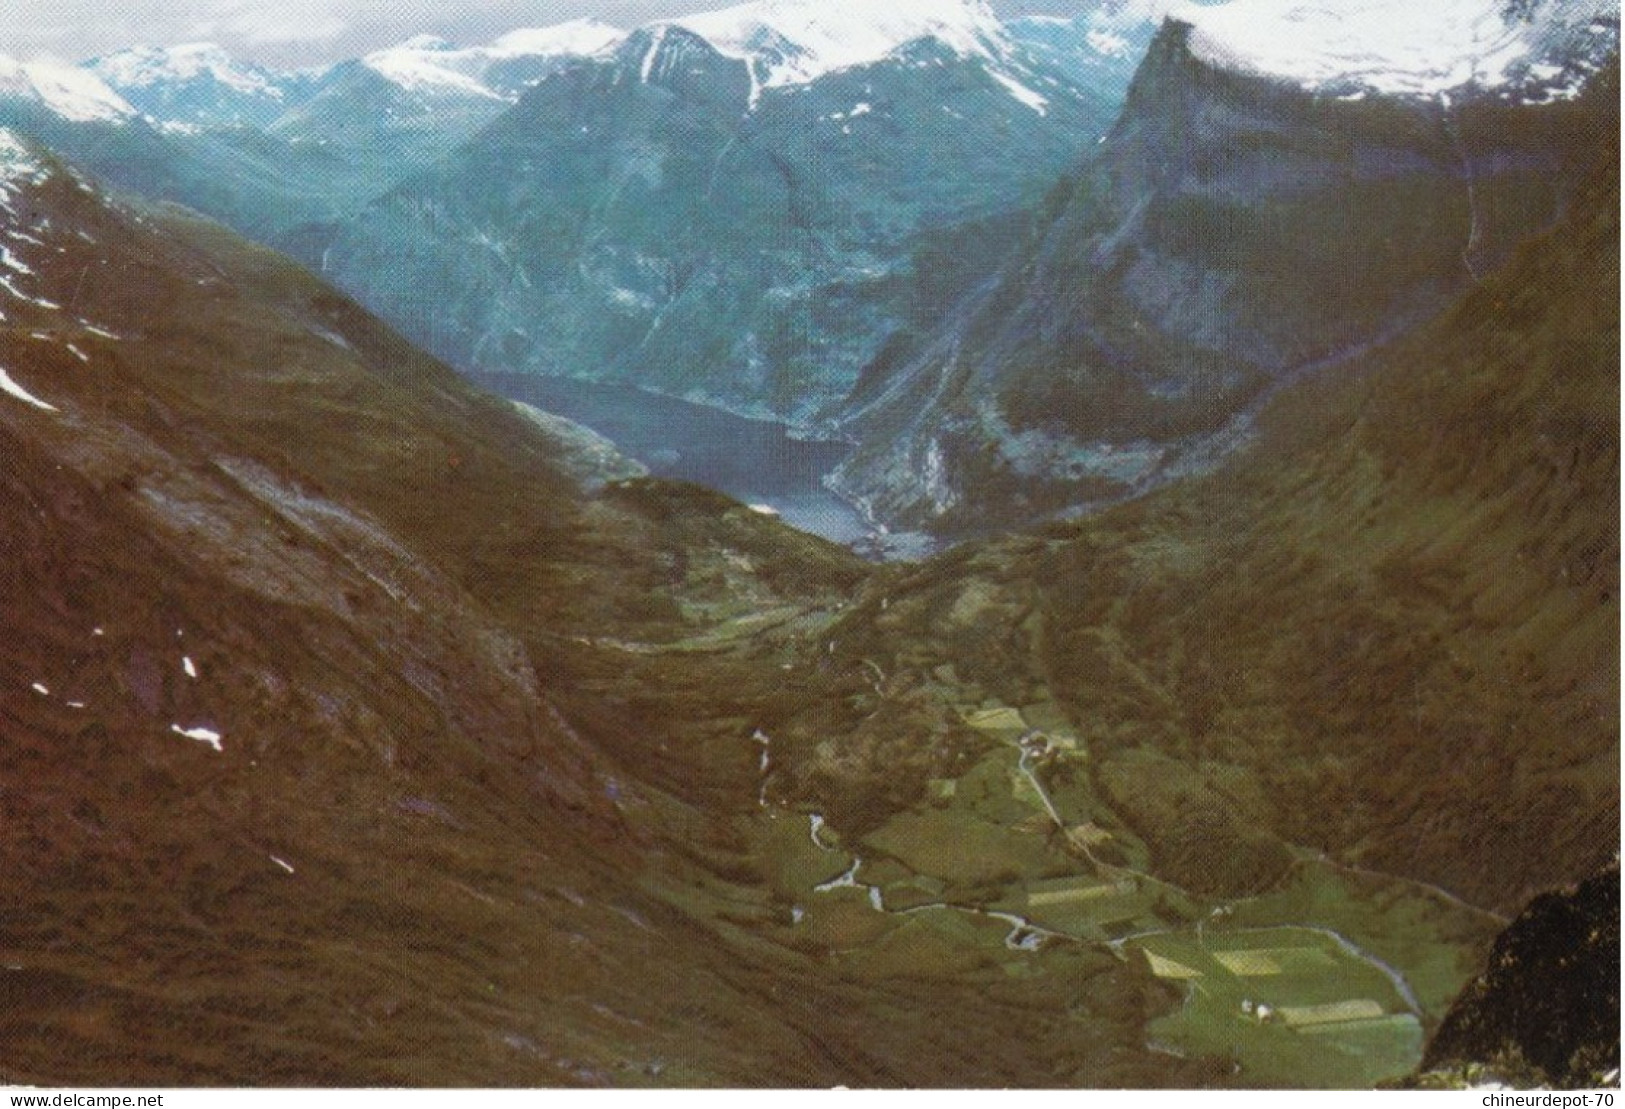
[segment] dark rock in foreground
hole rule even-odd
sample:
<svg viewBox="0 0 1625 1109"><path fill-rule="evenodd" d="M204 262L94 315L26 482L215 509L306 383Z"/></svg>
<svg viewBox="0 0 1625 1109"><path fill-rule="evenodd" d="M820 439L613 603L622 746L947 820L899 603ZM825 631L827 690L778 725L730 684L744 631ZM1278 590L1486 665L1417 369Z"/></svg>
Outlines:
<svg viewBox="0 0 1625 1109"><path fill-rule="evenodd" d="M1572 890L1539 896L1496 942L1485 972L1469 985L1446 1018L1423 1059L1424 1084L1459 1076L1469 1081L1572 1088L1617 1085L1620 1056L1620 871L1617 863Z"/></svg>

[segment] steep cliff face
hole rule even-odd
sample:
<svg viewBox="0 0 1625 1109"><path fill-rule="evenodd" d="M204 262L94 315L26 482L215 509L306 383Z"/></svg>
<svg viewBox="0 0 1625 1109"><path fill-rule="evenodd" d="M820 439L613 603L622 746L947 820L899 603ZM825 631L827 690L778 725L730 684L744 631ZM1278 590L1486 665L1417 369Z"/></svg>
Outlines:
<svg viewBox="0 0 1625 1109"><path fill-rule="evenodd" d="M1207 463L1244 439L1250 410L1276 385L1319 364L1338 361L1424 318L1495 267L1511 246L1561 214L1612 110L1608 91L1577 100L1514 96L1468 84L1452 92L1394 95L1347 84L1309 87L1192 50L1192 26L1170 20L1135 77L1123 115L1090 164L1053 195L1048 216L995 281L967 301L951 322L854 398L845 423L863 446L838 476L839 486L894 522L962 534L1132 493Z"/></svg>
<svg viewBox="0 0 1625 1109"><path fill-rule="evenodd" d="M1234 828L1263 829L1344 862L1437 884L1476 904L1510 914L1537 892L1596 873L1618 853L1619 320L1617 139L1598 144L1607 163L1576 196L1571 215L1413 334L1275 395L1260 415L1257 439L1212 472L1078 521L1052 524L1037 536L972 543L909 573L830 636L850 658L870 659L899 685L949 663L1015 705L1057 698L1069 708L1096 775L1152 844L1159 866L1194 856L1205 880L1246 873L1250 845ZM1209 776L1209 792L1185 782L1172 762ZM1184 837L1189 829L1211 851L1204 859Z"/></svg>

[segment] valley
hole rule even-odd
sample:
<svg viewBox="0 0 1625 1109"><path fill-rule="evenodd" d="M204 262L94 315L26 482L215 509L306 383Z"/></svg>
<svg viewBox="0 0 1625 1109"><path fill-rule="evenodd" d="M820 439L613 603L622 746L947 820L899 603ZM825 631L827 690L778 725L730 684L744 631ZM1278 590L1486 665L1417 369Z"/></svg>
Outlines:
<svg viewBox="0 0 1625 1109"><path fill-rule="evenodd" d="M1005 19L979 0L762 0L622 29L587 20L462 46L429 34L297 74L199 45L0 65L0 859L0 1084L53 1086L412 1088L1352 1089L1617 1086L1618 883L1620 804L1618 10L1596 0L1361 2L1344 20L1286 0L1245 0Z"/></svg>

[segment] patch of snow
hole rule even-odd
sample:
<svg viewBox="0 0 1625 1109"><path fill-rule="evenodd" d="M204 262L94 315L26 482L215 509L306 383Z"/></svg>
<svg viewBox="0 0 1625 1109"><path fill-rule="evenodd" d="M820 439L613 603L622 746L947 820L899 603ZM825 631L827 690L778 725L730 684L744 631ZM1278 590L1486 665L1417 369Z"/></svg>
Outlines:
<svg viewBox="0 0 1625 1109"><path fill-rule="evenodd" d="M1046 98L996 69L989 69L989 75L1008 90L1016 99L1042 116L1047 115L1049 102Z"/></svg>
<svg viewBox="0 0 1625 1109"><path fill-rule="evenodd" d="M199 676L198 670L193 660L189 657L183 657L182 662L183 670L187 677L196 680Z"/></svg>
<svg viewBox="0 0 1625 1109"><path fill-rule="evenodd" d="M363 58L363 64L387 80L409 91L449 91L487 99L506 100L502 95L486 86L474 77L440 63L436 56L440 52L409 44L375 53Z"/></svg>
<svg viewBox="0 0 1625 1109"><path fill-rule="evenodd" d="M42 400L30 393L15 381L4 368L0 368L0 391L42 410L52 412L59 411L56 407Z"/></svg>
<svg viewBox="0 0 1625 1109"><path fill-rule="evenodd" d="M275 856L269 856L272 862L291 875L296 873L295 868L283 859Z"/></svg>
<svg viewBox="0 0 1625 1109"><path fill-rule="evenodd" d="M16 298L30 304L53 311L60 310L61 305L43 298L33 296L22 291L15 286L10 277L0 275L0 287Z"/></svg>
<svg viewBox="0 0 1625 1109"><path fill-rule="evenodd" d="M848 888L859 888L857 874L862 865L861 860L855 859L848 871L836 878L814 887L814 892L829 892L837 889Z"/></svg>
<svg viewBox="0 0 1625 1109"><path fill-rule="evenodd" d="M34 276L35 272L5 246L0 245L0 265L21 275L28 276Z"/></svg>
<svg viewBox="0 0 1625 1109"><path fill-rule="evenodd" d="M0 127L0 197L12 196L21 185L37 185L48 179L49 174L45 167L13 131ZM10 237L27 240L29 237L13 230Z"/></svg>
<svg viewBox="0 0 1625 1109"><path fill-rule="evenodd" d="M1128 58L1132 52L1132 44L1121 35L1110 31L1092 30L1086 33L1086 40L1091 48L1104 56L1122 59Z"/></svg>
<svg viewBox="0 0 1625 1109"><path fill-rule="evenodd" d="M218 752L223 752L222 740L223 736L219 733L211 729L200 727L185 729L178 725L172 725L172 732L177 735L198 742L210 745Z"/></svg>
<svg viewBox="0 0 1625 1109"><path fill-rule="evenodd" d="M625 38L625 32L606 23L591 19L578 19L554 26L515 30L500 37L483 50L492 59L504 59L528 57L587 57L601 54L611 49Z"/></svg>
<svg viewBox="0 0 1625 1109"><path fill-rule="evenodd" d="M50 697L50 689L42 683L36 682L31 687L34 692L42 696Z"/></svg>
<svg viewBox="0 0 1625 1109"><path fill-rule="evenodd" d="M749 506L750 511L769 518L778 518L782 515L779 510L770 505L762 504L753 504Z"/></svg>
<svg viewBox="0 0 1625 1109"><path fill-rule="evenodd" d="M653 74L654 67L666 35L666 28L660 26L652 37L650 47L642 63L640 71L640 81L644 84L648 84Z"/></svg>

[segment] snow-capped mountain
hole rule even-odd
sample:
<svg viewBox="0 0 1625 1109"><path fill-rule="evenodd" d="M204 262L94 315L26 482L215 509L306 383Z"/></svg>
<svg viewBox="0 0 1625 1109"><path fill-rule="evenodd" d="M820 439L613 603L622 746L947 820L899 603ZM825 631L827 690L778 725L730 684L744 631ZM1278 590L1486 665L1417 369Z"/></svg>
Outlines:
<svg viewBox="0 0 1625 1109"><path fill-rule="evenodd" d="M387 186L386 165L277 137L255 122L280 108L267 90L271 77L259 80L212 48L130 52L83 67L43 60L24 64L0 57L0 124L43 143L78 169L130 194L182 204L220 220L246 234L270 243L287 230L349 210ZM147 110L122 96L97 71L102 64L119 79L129 81L132 92ZM283 85L283 100L299 100L297 79Z"/></svg>
<svg viewBox="0 0 1625 1109"><path fill-rule="evenodd" d="M1317 93L1354 97L1371 94L1413 98L1488 92L1510 99L1533 101L1574 98L1619 43L1619 5L1611 0L1362 0L1358 4L1327 0L1234 0L1218 7L1185 6L1174 11L1174 17L1191 26L1190 49L1196 57L1217 67L1282 79Z"/></svg>
<svg viewBox="0 0 1625 1109"><path fill-rule="evenodd" d="M577 20L554 26L515 30L486 45L462 48L434 36L417 36L400 45L367 55L361 64L408 91L457 96L471 96L511 102L525 89L572 60L599 55L614 47L624 36L624 31L595 20Z"/></svg>
<svg viewBox="0 0 1625 1109"><path fill-rule="evenodd" d="M1110 128L1129 77L1080 79L1017 42L978 0L916 0L885 8L850 1L766 0L757 4L640 27L614 48L541 82L504 116L435 167L378 199L301 256L430 348L465 368L617 379L746 412L811 420L837 402L926 296L914 296L921 236L974 221L1005 221L1030 206ZM990 252L961 243L935 275Z"/></svg>
<svg viewBox="0 0 1625 1109"><path fill-rule="evenodd" d="M147 117L163 124L206 127L268 124L310 93L318 80L317 73L282 73L240 61L214 43L193 43L166 47L137 46L93 59L83 65Z"/></svg>
<svg viewBox="0 0 1625 1109"><path fill-rule="evenodd" d="M316 92L277 118L268 128L273 138L324 150L336 157L373 166L377 179L376 193L454 149L510 109L526 89L562 69L613 48L624 33L603 23L581 20L550 27L515 30L483 46L461 48L434 36L417 36L401 44L334 66L323 75Z"/></svg>
<svg viewBox="0 0 1625 1109"><path fill-rule="evenodd" d="M61 120L76 123L121 123L135 118L140 114L133 106L94 74L74 66L50 61L21 62L0 54L0 102L8 102L13 106L31 106Z"/></svg>

